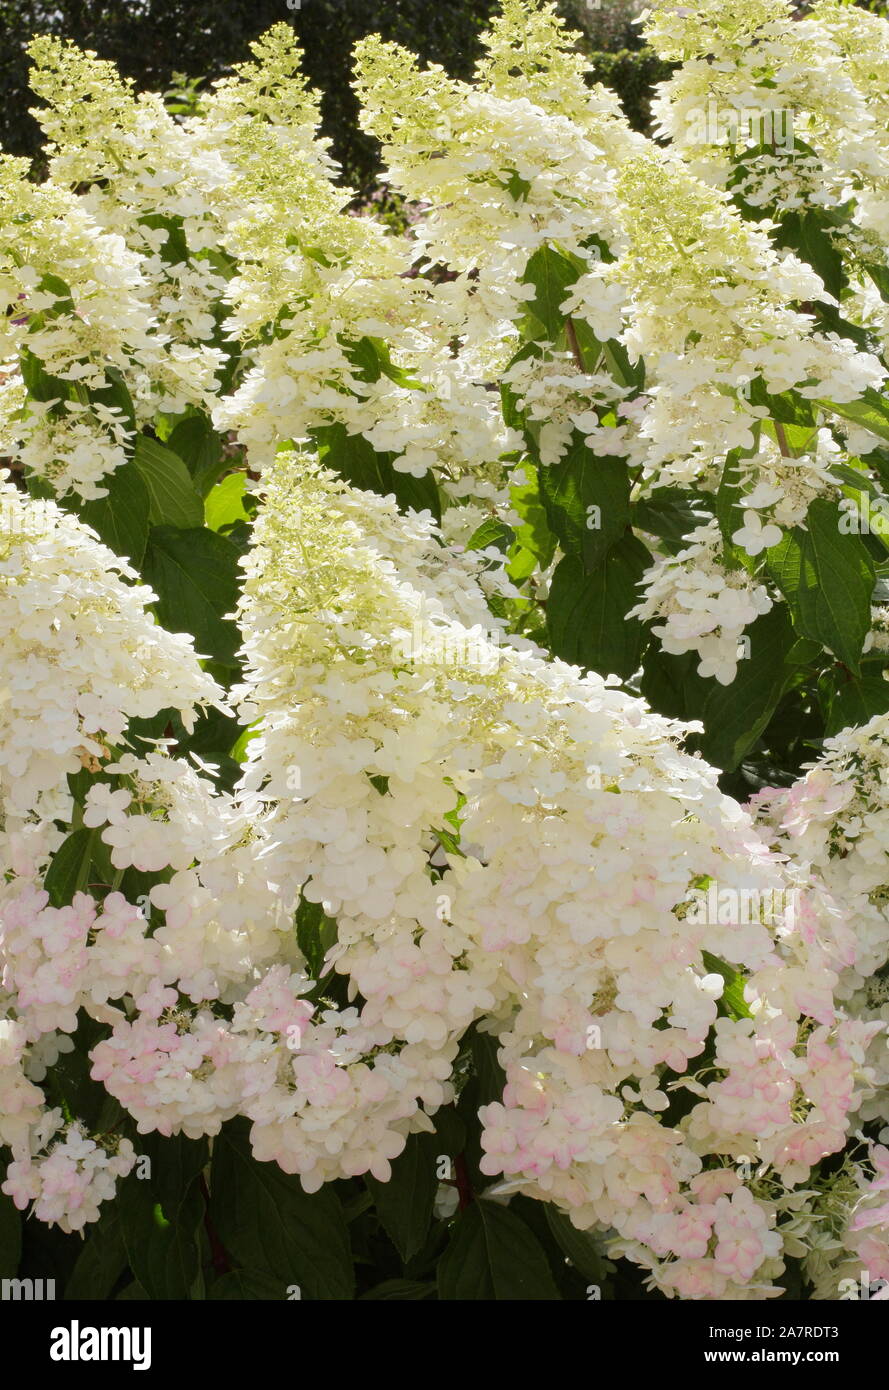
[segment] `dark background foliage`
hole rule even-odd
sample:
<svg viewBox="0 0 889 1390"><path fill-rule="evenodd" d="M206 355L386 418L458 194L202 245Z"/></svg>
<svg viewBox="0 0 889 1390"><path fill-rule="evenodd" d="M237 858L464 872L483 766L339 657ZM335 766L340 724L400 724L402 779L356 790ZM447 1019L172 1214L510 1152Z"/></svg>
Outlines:
<svg viewBox="0 0 889 1390"><path fill-rule="evenodd" d="M291 21L305 50L305 65L312 84L324 93L324 132L334 139L334 155L342 163L345 180L366 194L375 182L379 154L372 141L357 129L357 104L350 86L351 51L357 39L376 32L417 52L424 60L440 63L456 78L469 78L479 50L478 39L495 8L496 0L329 0L303 0L299 9L289 9L285 0L75 0L0 0L0 144L9 153L33 156L40 150L40 131L27 109L34 103L28 88L27 42L35 33L50 32L69 38L111 60L142 89L168 90L179 74L208 83L249 56L248 43L276 21ZM650 50L633 51L625 46L622 51L593 54L597 78L619 91L631 120L638 129L645 129L651 86L670 71ZM590 27L588 43L639 44L629 22L611 24L606 33ZM578 24L584 19L575 0L564 0L565 17Z"/></svg>

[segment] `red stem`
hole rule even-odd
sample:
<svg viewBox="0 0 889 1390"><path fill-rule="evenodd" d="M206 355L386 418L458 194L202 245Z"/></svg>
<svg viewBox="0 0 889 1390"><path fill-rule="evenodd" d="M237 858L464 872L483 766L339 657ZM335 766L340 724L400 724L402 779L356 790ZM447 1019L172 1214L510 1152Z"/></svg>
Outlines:
<svg viewBox="0 0 889 1390"><path fill-rule="evenodd" d="M456 1182L459 1199L459 1211L463 1212L473 1200L473 1193L466 1162L464 1154L460 1154L455 1159L455 1166Z"/></svg>
<svg viewBox="0 0 889 1390"><path fill-rule="evenodd" d="M228 1254L220 1239L211 1219L209 1210L210 1196L205 1177L201 1175L200 1180L200 1188L205 1202L204 1225L210 1245L212 1261L215 1271L220 1275L230 1272L232 1268L231 1262Z"/></svg>

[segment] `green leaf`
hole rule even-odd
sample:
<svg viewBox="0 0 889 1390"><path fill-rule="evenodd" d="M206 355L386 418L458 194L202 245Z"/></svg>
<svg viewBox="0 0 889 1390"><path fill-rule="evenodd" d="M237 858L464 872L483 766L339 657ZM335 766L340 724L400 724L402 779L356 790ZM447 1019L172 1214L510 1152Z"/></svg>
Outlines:
<svg viewBox="0 0 889 1390"><path fill-rule="evenodd" d="M436 1154L456 1158L465 1148L467 1137L465 1125L453 1104L440 1108L432 1118L435 1127ZM502 1095L502 1085L501 1090L496 1099Z"/></svg>
<svg viewBox="0 0 889 1390"><path fill-rule="evenodd" d="M505 553L510 549L515 539L515 531L505 523L494 518L490 518L479 526L466 543L466 550L485 550L493 547Z"/></svg>
<svg viewBox="0 0 889 1390"><path fill-rule="evenodd" d="M69 398L71 387L70 383L54 377L47 373L41 361L23 346L19 353L21 374L29 396L35 400L43 402L50 401L64 401Z"/></svg>
<svg viewBox="0 0 889 1390"><path fill-rule="evenodd" d="M782 542L767 552L767 567L774 581L786 598L797 632L820 642L857 674L863 645L871 624L870 608L875 579L874 565L860 537L840 533L841 512L837 503L817 497L808 508L805 531L798 527L786 535Z"/></svg>
<svg viewBox="0 0 889 1390"><path fill-rule="evenodd" d="M390 1182L382 1183L369 1174L365 1178L369 1191L373 1194L377 1216L404 1261L408 1261L423 1248L432 1221L433 1207L438 1184L436 1173L436 1158L438 1150L434 1134L409 1134L404 1152L391 1162L392 1174Z"/></svg>
<svg viewBox="0 0 889 1390"><path fill-rule="evenodd" d="M115 1301L150 1301L150 1296L138 1281L133 1281L120 1292L116 1296Z"/></svg>
<svg viewBox="0 0 889 1390"><path fill-rule="evenodd" d="M107 489L107 496L83 504L79 511L80 518L95 531L103 542L117 555L128 559L137 570L142 562L148 537L150 502L148 491L134 462L130 460L103 479L102 485Z"/></svg>
<svg viewBox="0 0 889 1390"><path fill-rule="evenodd" d="M739 450L733 450L727 455L716 497L716 513L724 545L730 553L734 548L732 536L743 525L743 508L739 505L742 492L738 466Z"/></svg>
<svg viewBox="0 0 889 1390"><path fill-rule="evenodd" d="M244 498L247 482L246 474L240 472L230 474L212 488L205 501L204 508L206 524L210 529L217 531L238 521L250 522L251 518L244 506Z"/></svg>
<svg viewBox="0 0 889 1390"><path fill-rule="evenodd" d="M472 1203L457 1220L451 1241L438 1265L439 1299L469 1301L509 1301L513 1300L560 1301L543 1248L527 1227L517 1216L495 1201L480 1199Z"/></svg>
<svg viewBox="0 0 889 1390"><path fill-rule="evenodd" d="M761 377L756 377L751 383L749 400L752 405L766 408L769 418L781 424L795 425L811 429L815 423L813 408L814 403L792 390L777 394L770 394Z"/></svg>
<svg viewBox="0 0 889 1390"><path fill-rule="evenodd" d="M152 213L140 217L137 224L154 229L165 229L168 234L166 241L161 245L159 253L161 260L170 265L176 265L188 261L189 253L181 218Z"/></svg>
<svg viewBox="0 0 889 1390"><path fill-rule="evenodd" d="M547 515L548 524L567 554L579 556L588 571L596 568L612 545L624 535L629 521L630 481L625 461L614 457L595 455L576 434L572 447L558 464L541 467L538 474L540 493Z"/></svg>
<svg viewBox="0 0 889 1390"><path fill-rule="evenodd" d="M225 617L235 609L239 590L239 551L228 539L206 528L182 530L164 526L152 528L142 571L145 580L159 596L156 609L159 620L170 632L189 632L193 636L198 654L227 666L235 665L239 640L238 629Z"/></svg>
<svg viewBox="0 0 889 1390"><path fill-rule="evenodd" d="M201 1265L200 1230L204 1215L204 1203L196 1184L171 1220L159 1201L152 1181L137 1178L135 1170L119 1185L117 1205L128 1262L135 1278L152 1300L189 1300L203 1297Z"/></svg>
<svg viewBox="0 0 889 1390"><path fill-rule="evenodd" d="M479 1105L485 1105L501 1100L506 1082L506 1076L498 1058L499 1039L491 1033L483 1032L476 1026L472 1031L470 1040L473 1065L478 1085Z"/></svg>
<svg viewBox="0 0 889 1390"><path fill-rule="evenodd" d="M723 992L718 1002L720 1015L736 1019L753 1017L744 995L745 978L732 966L704 949L702 953L702 961L708 972L721 975L725 983Z"/></svg>
<svg viewBox="0 0 889 1390"><path fill-rule="evenodd" d="M877 350L873 335L865 328L844 317L836 306L817 301L813 306L815 311L817 331L826 334L835 333L852 341L861 351L873 351Z"/></svg>
<svg viewBox="0 0 889 1390"><path fill-rule="evenodd" d="M154 525L170 525L184 528L201 527L204 522L204 506L185 464L172 450L143 434L136 439L134 463L146 487L149 497L149 522Z"/></svg>
<svg viewBox="0 0 889 1390"><path fill-rule="evenodd" d="M835 414L858 425L883 438L889 440L889 403L872 388L867 388L857 400L840 403L820 400L813 403L822 409Z"/></svg>
<svg viewBox="0 0 889 1390"><path fill-rule="evenodd" d="M214 430L209 419L200 413L186 417L176 425L166 441L167 448L183 460L192 476L195 487L202 497L206 497L220 475L233 466L233 460L224 453L222 437Z"/></svg>
<svg viewBox="0 0 889 1390"><path fill-rule="evenodd" d="M296 912L297 943L307 962L308 972L312 978L319 979L323 973L324 960L326 953L337 940L337 925L335 921L327 917L320 903L313 903L301 897Z"/></svg>
<svg viewBox="0 0 889 1390"><path fill-rule="evenodd" d="M87 1238L65 1287L64 1298L68 1301L92 1300L101 1301L108 1300L121 1275L127 1266L128 1260L117 1209L104 1207L99 1223L87 1228Z"/></svg>
<svg viewBox="0 0 889 1390"><path fill-rule="evenodd" d="M92 1065L91 1052L98 1042L107 1036L107 1025L99 1024L81 1009L76 1030L72 1036L73 1047L70 1052L61 1054L48 1072L43 1085L47 1090L51 1105L59 1106L66 1118L75 1118L94 1134L101 1134L118 1126L123 1120L123 1112L117 1101L110 1097L102 1084L92 1079L90 1073Z"/></svg>
<svg viewBox="0 0 889 1390"><path fill-rule="evenodd" d="M245 762L247 757L247 749L250 742L261 734L260 720L245 728L229 751L229 755L236 763L241 764Z"/></svg>
<svg viewBox="0 0 889 1390"><path fill-rule="evenodd" d="M168 1219L173 1221L189 1196L193 1184L210 1161L207 1139L191 1140L182 1134L168 1138L153 1132L139 1137L137 1145L140 1156L150 1159L150 1180L151 1189Z"/></svg>
<svg viewBox="0 0 889 1390"><path fill-rule="evenodd" d="M877 288L881 297L885 302L889 303L889 267L880 263L864 262L863 267Z"/></svg>
<svg viewBox="0 0 889 1390"><path fill-rule="evenodd" d="M838 298L847 282L842 254L829 234L831 219L816 208L806 208L798 211L787 212L780 218L780 228L775 239L776 246L790 249L811 266L822 279L829 294Z"/></svg>
<svg viewBox="0 0 889 1390"><path fill-rule="evenodd" d="M647 496L639 498L632 507L632 524L637 529L672 543L680 544L692 530L708 521L712 513L706 509L704 500L681 487L664 487L655 490Z"/></svg>
<svg viewBox="0 0 889 1390"><path fill-rule="evenodd" d="M384 375L397 384L408 389L423 389L422 383L392 362L388 345L382 338L364 336L356 342L348 343L340 339L343 344L346 356L356 369L354 374L358 379L371 383L378 381Z"/></svg>
<svg viewBox="0 0 889 1390"><path fill-rule="evenodd" d="M885 500L881 488L869 475L866 465L859 460L853 460L846 464L832 463L830 468L831 476L842 481L846 488L852 489L853 493L864 494L871 498L880 498L885 507ZM857 462L859 467L853 466Z"/></svg>
<svg viewBox="0 0 889 1390"><path fill-rule="evenodd" d="M515 201L520 202L526 201L531 191L532 185L528 180L524 179L518 174L517 170L511 170L509 179L505 181L505 187Z"/></svg>
<svg viewBox="0 0 889 1390"><path fill-rule="evenodd" d="M829 706L829 716L826 723L825 736L830 737L849 727L861 727L876 715L889 712L889 682L881 676L864 676L859 679L845 680L835 692Z"/></svg>
<svg viewBox="0 0 889 1390"><path fill-rule="evenodd" d="M76 893L84 891L89 883L96 831L82 827L70 833L58 848L46 873L43 885L49 896L50 904L57 908L69 905Z"/></svg>
<svg viewBox="0 0 889 1390"><path fill-rule="evenodd" d="M504 424L524 435L529 450L533 449L535 436L524 414L519 408L519 397L507 380L501 378L500 387L501 406ZM516 364L529 358L539 361L543 358L543 351L539 344L532 342L523 345L512 358L509 364L510 368Z"/></svg>
<svg viewBox="0 0 889 1390"><path fill-rule="evenodd" d="M623 344L615 340L609 340L601 345L604 364L614 379L622 386L640 391L645 389L645 363L642 357L633 363ZM583 356L585 366L588 371L592 369L597 345L590 330L582 322L574 320L574 331Z"/></svg>
<svg viewBox="0 0 889 1390"><path fill-rule="evenodd" d="M647 633L639 621L627 619L626 615L639 599L638 583L651 562L650 552L635 536L627 535L610 549L601 565L588 574L578 557L567 555L559 562L553 574L547 606L547 623L553 654L567 661L606 675L612 674L628 679L638 668Z"/></svg>
<svg viewBox="0 0 889 1390"><path fill-rule="evenodd" d="M770 611L756 620L745 634L750 646L749 655L739 661L735 680L727 687L716 681L700 682L709 687L699 714L706 728L701 747L705 759L726 771L735 769L766 728L782 695L800 666L792 657L796 636L785 604L776 604Z"/></svg>
<svg viewBox="0 0 889 1390"><path fill-rule="evenodd" d="M607 1280L611 1267L602 1252L598 1239L591 1232L578 1230L571 1222L568 1216L548 1201L543 1207L549 1228L560 1249L584 1278L588 1279L601 1289Z"/></svg>
<svg viewBox="0 0 889 1390"><path fill-rule="evenodd" d="M542 246L529 259L521 282L534 286L535 294L526 307L533 318L524 324L526 335L538 339L542 335L547 342L555 343L565 328L565 315L560 308L568 296L568 291L578 278L581 263L548 246Z"/></svg>
<svg viewBox="0 0 889 1390"><path fill-rule="evenodd" d="M117 369L107 366L103 369L108 386L90 391L90 400L117 410L120 417L129 429L135 430L136 426L135 407L130 392L122 375Z"/></svg>
<svg viewBox="0 0 889 1390"><path fill-rule="evenodd" d="M250 1125L239 1118L226 1124L214 1141L211 1181L211 1216L222 1243L232 1256L247 1267L279 1280L283 1289L296 1284L312 1299L351 1300L354 1294L354 1279L348 1230L339 1199L328 1185L308 1196L297 1178L286 1174L273 1162L260 1163L252 1157L248 1136Z"/></svg>
<svg viewBox="0 0 889 1390"><path fill-rule="evenodd" d="M529 462L524 462L521 471L526 481L512 483L510 487L510 502L523 521L516 531L517 546L534 556L541 568L546 568L551 562L557 542L548 525L545 509L541 500L537 469Z"/></svg>
<svg viewBox="0 0 889 1390"><path fill-rule="evenodd" d="M401 509L429 510L437 521L441 515L438 489L430 472L418 479L399 472L393 467L394 454L377 452L362 434L349 435L344 425L337 424L320 428L314 432L320 456L324 464L335 471L354 487L387 496L393 495Z"/></svg>

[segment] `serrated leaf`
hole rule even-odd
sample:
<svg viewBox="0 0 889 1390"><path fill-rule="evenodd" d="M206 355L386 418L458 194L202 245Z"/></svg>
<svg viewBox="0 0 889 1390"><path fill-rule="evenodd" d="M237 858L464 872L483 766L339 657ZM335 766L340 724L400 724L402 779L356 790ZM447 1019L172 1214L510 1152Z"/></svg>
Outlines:
<svg viewBox="0 0 889 1390"><path fill-rule="evenodd" d="M590 1280L601 1288L608 1277L609 1267L596 1239L590 1232L578 1230L571 1222L568 1216L548 1201L544 1206L545 1216L552 1235L561 1250L583 1277Z"/></svg>
<svg viewBox="0 0 889 1390"><path fill-rule="evenodd" d="M756 620L744 635L749 640L749 654L739 661L735 678L728 687L714 681L701 682L709 688L699 715L706 727L700 748L707 760L725 771L734 770L768 725L781 697L799 666L791 655L795 645L795 635L786 605L776 604L770 611Z"/></svg>
<svg viewBox="0 0 889 1390"><path fill-rule="evenodd" d="M479 526L466 543L466 550L484 550L490 548L495 548L506 553L514 542L515 538L515 531L505 523L494 518L490 518Z"/></svg>
<svg viewBox="0 0 889 1390"><path fill-rule="evenodd" d="M151 1300L189 1300L202 1297L203 1287L199 1233L205 1210L203 1200L195 1184L171 1220L158 1201L152 1183L137 1177L134 1170L119 1186L117 1206L128 1263L137 1281Z"/></svg>
<svg viewBox="0 0 889 1390"><path fill-rule="evenodd" d="M232 459L227 457L223 449L223 441L206 416L199 414L188 416L177 424L166 441L167 447L185 462L196 489L202 497L206 497L220 475L232 467Z"/></svg>
<svg viewBox="0 0 889 1390"><path fill-rule="evenodd" d="M520 1219L499 1203L481 1198L473 1202L457 1220L451 1241L439 1263L437 1270L439 1298L443 1300L484 1301L560 1301L544 1250L535 1237Z"/></svg>
<svg viewBox="0 0 889 1390"><path fill-rule="evenodd" d="M246 1267L281 1281L282 1287L297 1285L312 1299L351 1300L354 1294L354 1279L348 1230L338 1198L328 1185L312 1195L306 1194L297 1177L286 1174L273 1162L259 1163L252 1155L248 1137L250 1125L244 1120L230 1121L215 1139L211 1175L211 1217L226 1251Z"/></svg>
<svg viewBox="0 0 889 1390"><path fill-rule="evenodd" d="M403 1261L407 1262L423 1248L432 1221L433 1207L438 1184L436 1173L437 1147L434 1134L409 1134L404 1152L391 1162L392 1174L390 1182L382 1183L369 1174L364 1178L372 1195L377 1215Z"/></svg>
<svg viewBox="0 0 889 1390"><path fill-rule="evenodd" d="M150 503L149 494L141 475L134 462L131 460L103 478L102 485L107 491L106 497L82 504L79 513L81 519L94 530L102 541L117 555L128 559L137 570L142 562L148 537Z"/></svg>
<svg viewBox="0 0 889 1390"><path fill-rule="evenodd" d="M84 891L89 883L96 831L82 827L68 835L56 852L45 875L43 884L52 906L58 908L69 905L76 893Z"/></svg>
<svg viewBox="0 0 889 1390"><path fill-rule="evenodd" d="M226 618L236 605L239 588L239 551L228 539L206 528L182 530L164 526L152 528L142 571L144 579L158 595L156 609L159 620L170 632L189 632L193 636L197 653L227 666L234 665L240 638L235 624Z"/></svg>
<svg viewBox="0 0 889 1390"><path fill-rule="evenodd" d="M871 624L870 606L875 579L874 565L860 537L840 532L841 513L837 504L825 498L816 498L808 508L805 531L798 527L789 532L781 543L767 552L767 564L770 575L787 600L796 630L802 635L819 641L857 674L863 645Z"/></svg>
<svg viewBox="0 0 889 1390"><path fill-rule="evenodd" d="M149 497L149 522L154 525L169 525L184 528L201 527L204 522L204 503L195 488L185 463L170 449L143 434L137 437L133 461L146 487Z"/></svg>
<svg viewBox="0 0 889 1390"><path fill-rule="evenodd" d="M326 466L334 470L354 487L387 496L394 496L402 510L430 511L436 520L441 520L440 501L434 479L430 473L419 479L397 471L393 466L394 454L378 452L361 434L349 435L344 425L337 424L317 429L315 435L320 457Z"/></svg>
<svg viewBox="0 0 889 1390"><path fill-rule="evenodd" d="M889 712L889 682L881 676L865 676L858 679L845 680L836 690L830 702L829 713L825 729L825 736L830 737L849 727L861 727L876 715Z"/></svg>
<svg viewBox="0 0 889 1390"><path fill-rule="evenodd" d="M637 670L648 633L639 622L626 616L639 599L638 583L651 562L650 552L635 536L626 535L611 548L600 565L591 573L587 573L578 557L566 555L558 564L553 574L547 605L547 626L554 655L604 675L614 674L626 680Z"/></svg>
<svg viewBox="0 0 889 1390"><path fill-rule="evenodd" d="M632 507L632 523L635 528L670 542L680 544L693 529L707 522L712 514L705 506L702 500L684 488L676 487L658 488L647 496L639 498Z"/></svg>
<svg viewBox="0 0 889 1390"><path fill-rule="evenodd" d="M577 435L573 445L559 463L540 467L538 474L540 495L546 511L549 527L558 538L565 553L579 556L586 570L592 571L600 563L611 546L624 535L629 521L630 480L625 460L594 454Z"/></svg>
<svg viewBox="0 0 889 1390"><path fill-rule="evenodd" d="M103 1209L99 1224L87 1227L85 1243L65 1287L64 1298L68 1301L93 1300L108 1300L127 1264L127 1255L117 1210L109 1206Z"/></svg>
<svg viewBox="0 0 889 1390"><path fill-rule="evenodd" d="M889 440L889 403L872 388L867 388L858 399L848 402L835 402L820 400L813 403L822 409L835 414L860 426L882 438Z"/></svg>
<svg viewBox="0 0 889 1390"><path fill-rule="evenodd" d="M565 303L570 288L578 278L580 263L548 246L542 246L530 257L521 281L534 287L534 297L526 304L531 318L526 320L524 325L527 336L538 338L542 335L547 342L555 343L565 328L565 317L561 306Z"/></svg>

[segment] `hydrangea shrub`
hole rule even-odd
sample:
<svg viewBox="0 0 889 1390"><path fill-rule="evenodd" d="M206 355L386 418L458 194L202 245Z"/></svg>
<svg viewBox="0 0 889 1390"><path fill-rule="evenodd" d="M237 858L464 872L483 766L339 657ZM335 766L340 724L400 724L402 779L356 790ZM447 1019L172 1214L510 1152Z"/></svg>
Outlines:
<svg viewBox="0 0 889 1390"><path fill-rule="evenodd" d="M644 17L644 36L675 72L658 90L656 139L634 133L545 0L504 0L471 85L372 37L354 55L364 128L383 143L389 184L414 208L407 236L348 210L288 25L274 26L193 115L179 121L92 55L46 37L30 46L49 174L34 184L22 159L0 161L0 447L7 464L0 500L0 1157L0 1265L12 1275L36 1221L48 1225L69 1296L212 1299L839 1298L849 1286L889 1279L887 1110L889 759L889 372L889 24L867 12L822 0L801 20L783 0L706 0L693 11L659 3Z"/></svg>

